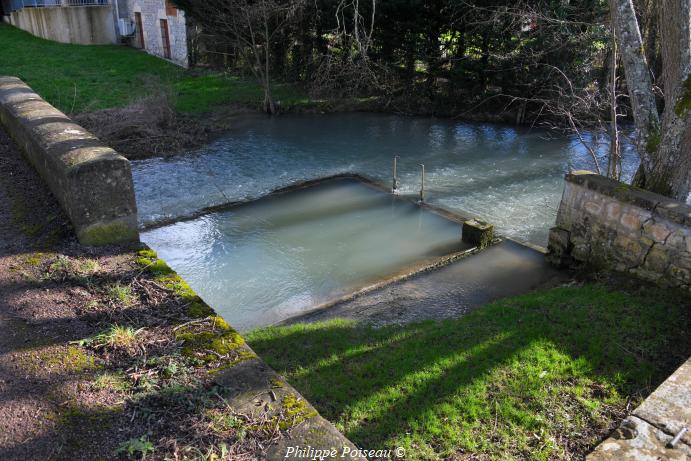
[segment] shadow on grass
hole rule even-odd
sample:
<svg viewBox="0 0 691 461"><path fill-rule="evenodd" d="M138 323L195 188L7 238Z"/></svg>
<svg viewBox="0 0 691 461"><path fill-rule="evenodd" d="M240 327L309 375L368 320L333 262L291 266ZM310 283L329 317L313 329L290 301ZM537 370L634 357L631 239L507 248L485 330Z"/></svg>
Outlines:
<svg viewBox="0 0 691 461"><path fill-rule="evenodd" d="M631 398L635 400L649 393L691 354L689 300L685 294L656 288L644 288L633 294L599 286L589 285L538 292L490 304L460 319L377 329L352 322L338 321L270 328L249 333L248 340L255 351L286 378L351 440L366 448L408 447L413 459L433 459L466 450L484 452L494 456L539 459L569 451L586 451L610 430Z"/></svg>

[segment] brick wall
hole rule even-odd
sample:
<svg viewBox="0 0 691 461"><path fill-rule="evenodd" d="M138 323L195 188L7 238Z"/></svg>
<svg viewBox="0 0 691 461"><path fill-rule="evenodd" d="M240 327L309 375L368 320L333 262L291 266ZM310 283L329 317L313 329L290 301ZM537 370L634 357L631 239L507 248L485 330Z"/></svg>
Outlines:
<svg viewBox="0 0 691 461"><path fill-rule="evenodd" d="M676 286L691 290L691 207L686 204L588 172L576 172L566 176L564 191L558 212L556 226L550 232L548 248L549 252L548 258L556 263L565 264L580 262L628 273L640 278L669 286Z"/></svg>

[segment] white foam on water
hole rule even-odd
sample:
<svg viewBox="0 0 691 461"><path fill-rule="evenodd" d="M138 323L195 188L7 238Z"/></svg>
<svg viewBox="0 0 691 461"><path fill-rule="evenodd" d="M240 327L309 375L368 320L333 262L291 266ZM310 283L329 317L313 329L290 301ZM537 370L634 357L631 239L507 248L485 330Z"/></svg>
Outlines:
<svg viewBox="0 0 691 461"><path fill-rule="evenodd" d="M471 214L493 223L502 234L545 246L548 228L553 225L563 186L563 175L570 169L593 169L593 163L585 148L575 138L555 137L541 130L490 124L473 124L432 118L356 113L321 115L284 115L272 118L251 116L239 121L236 128L203 147L187 155L163 159L152 159L133 162L133 173L141 223L188 215L203 208L231 201L252 199L295 182L345 172L355 172L376 178L388 186L391 182L392 157L399 154L398 168L401 194L417 194L420 186L420 162L426 166L426 197L428 201L462 213ZM624 159L625 177L630 177L638 163L632 148L626 147ZM602 155L607 150L603 142Z"/></svg>

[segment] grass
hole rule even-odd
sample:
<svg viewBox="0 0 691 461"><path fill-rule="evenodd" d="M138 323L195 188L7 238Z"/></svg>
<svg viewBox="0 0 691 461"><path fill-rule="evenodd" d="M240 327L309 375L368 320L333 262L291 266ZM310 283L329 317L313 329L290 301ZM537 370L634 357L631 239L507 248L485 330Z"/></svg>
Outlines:
<svg viewBox="0 0 691 461"><path fill-rule="evenodd" d="M11 26L0 23L0 74L20 77L45 99L64 112L73 113L125 106L135 99L144 95L147 90L147 82L154 80L170 88L176 96L176 109L182 112L205 112L217 105L230 103L259 104L264 96L260 87L254 82L217 73L194 72L186 70L134 48L116 45L91 46L63 44L38 38ZM287 104L298 104L307 100L290 85L278 84L274 89L276 98Z"/></svg>
<svg viewBox="0 0 691 461"><path fill-rule="evenodd" d="M131 350L138 342L137 336L141 333L143 329L135 330L132 326L111 325L110 328L92 337L87 338L75 341L72 343L82 346L91 346L97 349L103 347L113 349Z"/></svg>
<svg viewBox="0 0 691 461"><path fill-rule="evenodd" d="M106 390L119 391L123 392L129 390L130 386L126 376L121 372L103 372L95 378L92 384L93 387L98 390Z"/></svg>
<svg viewBox="0 0 691 461"><path fill-rule="evenodd" d="M107 287L107 295L111 300L115 302L119 302L127 306L134 304L136 300L136 296L130 286L121 284L120 282L117 282Z"/></svg>
<svg viewBox="0 0 691 461"><path fill-rule="evenodd" d="M326 417L357 445L369 449L404 447L409 460L441 460L471 452L502 460L521 459L542 460L580 456L598 442L622 416L629 398L635 403L648 393L691 353L689 335L689 301L671 292L655 289L629 294L593 284L582 287L562 287L492 303L459 319L376 329L340 319L316 324L274 327L252 332L246 338L255 351L290 382Z"/></svg>

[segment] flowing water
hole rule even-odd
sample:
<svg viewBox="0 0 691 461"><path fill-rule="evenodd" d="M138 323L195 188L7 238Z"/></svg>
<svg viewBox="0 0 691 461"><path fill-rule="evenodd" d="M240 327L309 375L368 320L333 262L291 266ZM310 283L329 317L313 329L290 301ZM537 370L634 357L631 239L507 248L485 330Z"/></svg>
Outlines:
<svg viewBox="0 0 691 461"><path fill-rule="evenodd" d="M184 156L132 162L140 218L143 224L166 218L188 215L205 207L230 201L254 198L297 181L344 172L362 173L390 185L392 157L398 154L402 193L417 194L420 182L420 162L425 164L427 177L425 186L429 202L466 214L480 217L494 224L502 234L545 246L549 227L553 225L563 186L563 174L570 169L593 169L591 157L576 138L554 137L542 130L487 124L464 123L445 119L357 113L322 115L284 115L274 118L249 116L237 122L235 128L204 147ZM636 165L635 154L627 148L624 163L625 176L630 176Z"/></svg>
<svg viewBox="0 0 691 461"><path fill-rule="evenodd" d="M405 199L398 198L355 179L341 178L259 200L220 212L146 231L141 239L155 250L203 299L236 328L242 331L279 321L402 271L437 260L441 256L468 248L461 240L461 225L440 216Z"/></svg>

